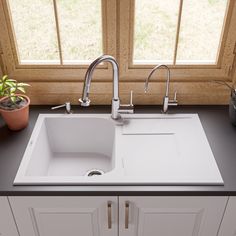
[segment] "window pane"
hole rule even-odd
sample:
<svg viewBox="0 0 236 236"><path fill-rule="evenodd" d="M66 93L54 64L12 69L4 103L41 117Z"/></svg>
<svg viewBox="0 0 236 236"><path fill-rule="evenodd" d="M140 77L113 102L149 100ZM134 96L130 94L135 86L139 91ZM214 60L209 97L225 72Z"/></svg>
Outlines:
<svg viewBox="0 0 236 236"><path fill-rule="evenodd" d="M102 25L101 0L58 0L57 2L59 18L60 32L62 48L63 60L64 64L91 63L89 62L102 54Z"/></svg>
<svg viewBox="0 0 236 236"><path fill-rule="evenodd" d="M165 0L167 1L159 0L154 0L150 1L142 0L135 0L135 22L134 45L134 64L154 64L160 61L163 63L172 64L174 55L175 42L177 26L179 5L179 0Z"/></svg>
<svg viewBox="0 0 236 236"><path fill-rule="evenodd" d="M179 41L178 51L177 56L177 64L214 64L216 63L222 28L227 4L227 0L185 0L183 6L182 18L181 23Z"/></svg>
<svg viewBox="0 0 236 236"><path fill-rule="evenodd" d="M25 64L59 64L59 57L57 39L53 5L51 0L9 0L10 7L12 18L17 44L18 50L20 63Z"/></svg>

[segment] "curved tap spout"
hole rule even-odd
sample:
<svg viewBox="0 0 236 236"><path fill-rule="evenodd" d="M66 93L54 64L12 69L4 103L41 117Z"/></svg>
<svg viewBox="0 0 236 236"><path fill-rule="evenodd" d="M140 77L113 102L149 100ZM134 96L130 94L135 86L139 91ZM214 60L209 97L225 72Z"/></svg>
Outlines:
<svg viewBox="0 0 236 236"><path fill-rule="evenodd" d="M145 87L144 89L145 93L147 92L148 88L148 84L151 77L157 69L163 67L167 70L167 74L166 89L165 95L163 99L163 111L165 114L168 110L168 106L171 105L177 105L176 93L175 92L175 96L174 100L169 100L169 92L170 76L170 70L168 66L166 65L161 64L154 67L151 72L147 78L145 83Z"/></svg>
<svg viewBox="0 0 236 236"><path fill-rule="evenodd" d="M88 106L90 105L89 92L93 73L96 67L101 63L106 61L111 63L113 67L113 90L112 109L112 117L113 119L117 119L119 115L118 110L120 106L119 93L119 67L114 57L113 57L109 55L102 55L94 61L92 62L87 71L85 77L83 92L82 98L79 99L81 106Z"/></svg>
<svg viewBox="0 0 236 236"><path fill-rule="evenodd" d="M167 70L167 76L166 91L165 96L168 96L169 92L170 75L170 70L168 66L163 64L159 65L158 65L153 68L146 80L145 85L145 93L147 92L148 88L148 84L150 79L156 70L162 67L166 68Z"/></svg>

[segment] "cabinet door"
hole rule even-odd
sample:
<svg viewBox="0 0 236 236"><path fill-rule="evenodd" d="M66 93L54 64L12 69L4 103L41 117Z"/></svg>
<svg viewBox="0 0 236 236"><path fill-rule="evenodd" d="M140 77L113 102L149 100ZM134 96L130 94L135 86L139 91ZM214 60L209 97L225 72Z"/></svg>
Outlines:
<svg viewBox="0 0 236 236"><path fill-rule="evenodd" d="M86 236L117 236L118 232L118 228L117 221L118 223L117 197L10 197L10 202L16 221L20 235L25 236L79 236L77 235Z"/></svg>
<svg viewBox="0 0 236 236"><path fill-rule="evenodd" d="M221 226L219 233L219 236L235 236L236 234L236 197L230 197L229 199L225 213Z"/></svg>
<svg viewBox="0 0 236 236"><path fill-rule="evenodd" d="M227 201L227 197L120 197L119 204L119 224L120 222L119 230L120 236L158 236L156 235L165 236L216 236L220 224Z"/></svg>
<svg viewBox="0 0 236 236"><path fill-rule="evenodd" d="M17 231L13 216L11 211L7 197L0 197L0 235L3 236L19 236Z"/></svg>

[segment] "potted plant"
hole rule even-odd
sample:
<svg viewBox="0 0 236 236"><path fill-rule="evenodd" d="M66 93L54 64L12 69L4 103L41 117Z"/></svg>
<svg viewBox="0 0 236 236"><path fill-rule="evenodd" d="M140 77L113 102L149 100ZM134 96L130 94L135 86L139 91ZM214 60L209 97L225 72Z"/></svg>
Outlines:
<svg viewBox="0 0 236 236"><path fill-rule="evenodd" d="M231 122L235 127L236 125L236 88L235 84L233 84L231 85L224 81L220 80L214 80L213 82L220 84L227 87L230 90L231 94L230 92L231 97L230 95L229 108L229 117Z"/></svg>
<svg viewBox="0 0 236 236"><path fill-rule="evenodd" d="M29 113L29 109L30 99L25 95L24 95L20 93L25 93L25 87L30 86L29 84L23 83L19 83L15 80L11 79L9 79L7 75L4 75L0 80L0 113L5 121L10 130L20 130L26 127L28 123Z"/></svg>

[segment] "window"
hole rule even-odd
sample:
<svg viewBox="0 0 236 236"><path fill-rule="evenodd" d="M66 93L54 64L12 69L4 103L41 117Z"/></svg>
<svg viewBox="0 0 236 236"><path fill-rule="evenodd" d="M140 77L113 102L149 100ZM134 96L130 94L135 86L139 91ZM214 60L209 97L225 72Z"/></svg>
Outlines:
<svg viewBox="0 0 236 236"><path fill-rule="evenodd" d="M218 49L220 48L221 36L228 0L175 0L169 1L155 0L151 1L141 0L135 0L135 24L134 43L133 64L152 64L163 63L172 65L179 64L217 64Z"/></svg>
<svg viewBox="0 0 236 236"><path fill-rule="evenodd" d="M189 93L193 86L197 87L197 94L194 101L199 101L202 97L206 96L204 101L209 102L208 93L212 85L205 86L211 79L219 79L231 82L236 62L235 49L236 36L235 32L236 18L236 4L234 0L141 0L34 0L1 0L0 5L0 63L4 73L9 73L13 78L37 84L31 88L32 94L41 93L41 100L36 99L34 103L45 101L58 101L58 91L63 95L60 99L61 103L70 98L73 101L77 101L78 93L82 88L85 73L91 61L102 54L110 54L116 58L120 67L120 81L121 93L128 97L130 86L140 94L139 102L143 104L143 83L153 67L157 64L163 63L170 65L172 85L182 89L182 97ZM104 63L98 67L95 73L91 89L99 103L109 103L112 94L111 83L111 76L112 70L110 64ZM162 87L158 88L162 93L165 72L161 70L158 82L162 83ZM224 99L229 95L224 91ZM51 83L49 88L44 87ZM159 95L158 99L163 96Z"/></svg>
<svg viewBox="0 0 236 236"><path fill-rule="evenodd" d="M53 0L55 1L35 0L33 3L28 0L9 0L9 4L15 37L15 43L18 50L19 64L89 64L93 59L102 54L103 50L102 45L102 31L101 0L66 0Z"/></svg>
<svg viewBox="0 0 236 236"><path fill-rule="evenodd" d="M228 0L202 0L200 1L192 0L183 1L182 13L179 36L177 52L176 64L217 64L218 60L219 49L221 48L221 38L223 31L224 20L226 13L226 9Z"/></svg>
<svg viewBox="0 0 236 236"><path fill-rule="evenodd" d="M134 43L133 64L157 64L159 63L172 64L174 55L175 48L175 44L178 21L178 14L179 0L166 1L158 0L151 1L139 0L135 0L134 39Z"/></svg>
<svg viewBox="0 0 236 236"><path fill-rule="evenodd" d="M3 67L3 72L23 81L52 81L83 81L86 70L89 64L97 57L104 53L109 54L116 57L116 43L117 39L116 32L116 0L35 0L33 3L29 0L4 0L0 2L0 41L3 51L2 55ZM100 80L110 78L111 68L105 64L100 66L94 75Z"/></svg>
<svg viewBox="0 0 236 236"><path fill-rule="evenodd" d="M231 81L233 65L235 55L233 51L236 39L234 32L235 17L236 11L235 1L229 0L175 0L167 1L155 0L150 2L143 0L128 0L126 1L120 1L120 10L122 16L120 19L120 53L121 75L127 80L144 81L150 71L156 64L163 63L169 64L171 69L172 80L187 82L194 81L198 82L203 81L209 81L213 79L221 79ZM165 73L160 72L162 82ZM200 8L203 8L201 13L198 12ZM200 15L201 20L196 17Z"/></svg>

